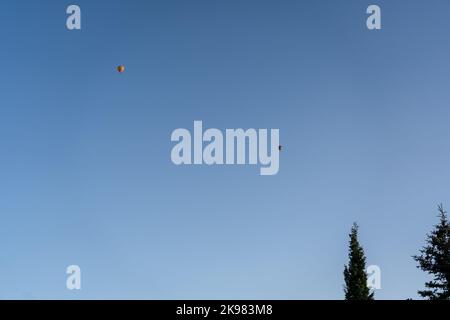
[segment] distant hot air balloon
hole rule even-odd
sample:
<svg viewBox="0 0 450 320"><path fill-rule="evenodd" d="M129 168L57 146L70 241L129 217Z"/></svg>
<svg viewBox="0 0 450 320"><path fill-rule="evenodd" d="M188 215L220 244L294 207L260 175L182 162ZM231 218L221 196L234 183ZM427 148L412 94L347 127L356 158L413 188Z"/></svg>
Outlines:
<svg viewBox="0 0 450 320"><path fill-rule="evenodd" d="M120 65L117 67L117 71L120 73L123 73L125 70L125 66L124 65Z"/></svg>

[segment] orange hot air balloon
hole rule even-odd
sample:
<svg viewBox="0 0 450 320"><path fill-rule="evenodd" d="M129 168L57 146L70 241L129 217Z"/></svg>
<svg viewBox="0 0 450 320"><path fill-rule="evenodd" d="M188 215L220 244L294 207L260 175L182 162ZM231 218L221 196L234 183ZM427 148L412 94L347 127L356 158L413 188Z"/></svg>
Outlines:
<svg viewBox="0 0 450 320"><path fill-rule="evenodd" d="M125 66L124 65L120 65L117 67L117 71L120 73L123 73L125 70Z"/></svg>

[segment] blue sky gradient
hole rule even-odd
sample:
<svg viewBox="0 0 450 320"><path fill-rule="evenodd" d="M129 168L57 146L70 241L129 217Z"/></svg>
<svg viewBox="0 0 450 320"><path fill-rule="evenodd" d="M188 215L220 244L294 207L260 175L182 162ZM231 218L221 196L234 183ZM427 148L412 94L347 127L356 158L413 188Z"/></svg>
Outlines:
<svg viewBox="0 0 450 320"><path fill-rule="evenodd" d="M450 81L449 2L444 0L424 1L342 1L192 0L145 1L129 0L26 1L4 0L0 12L1 62L0 91L0 298L78 299L343 299L343 267L347 260L348 233L354 220L360 224L360 239L366 251L367 263L381 266L383 288L375 293L378 299L416 298L426 278L411 258L424 243L425 235L436 221L438 203L450 208ZM170 159L170 133L177 128L192 128L194 120L202 120L205 128L279 128L282 146L279 174L260 177L258 166L174 166ZM66 30L66 7L74 2L82 8L82 31ZM366 8L371 4L381 5L383 30L370 32L366 27ZM74 263L82 268L82 291L67 291L65 268ZM127 67L125 74L118 74L114 68L121 63Z"/></svg>

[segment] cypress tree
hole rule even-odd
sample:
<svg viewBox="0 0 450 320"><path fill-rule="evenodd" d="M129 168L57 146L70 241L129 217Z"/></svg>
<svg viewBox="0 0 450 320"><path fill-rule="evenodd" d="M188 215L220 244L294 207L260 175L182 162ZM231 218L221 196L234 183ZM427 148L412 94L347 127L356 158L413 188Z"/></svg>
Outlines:
<svg viewBox="0 0 450 320"><path fill-rule="evenodd" d="M450 300L450 225L447 217L447 213L441 205L438 206L440 220L439 224L435 225L434 229L429 235L427 233L426 244L420 251L420 255L413 256L414 260L418 262L418 268L433 276L433 280L429 281L425 283L425 289L418 291L419 295L430 300Z"/></svg>
<svg viewBox="0 0 450 320"><path fill-rule="evenodd" d="M349 246L349 264L344 269L344 278L345 282L344 291L346 300L374 300L374 293L370 291L367 285L366 260L363 249L359 243L358 238L358 226L355 222L352 227L351 232L349 235L350 239Z"/></svg>

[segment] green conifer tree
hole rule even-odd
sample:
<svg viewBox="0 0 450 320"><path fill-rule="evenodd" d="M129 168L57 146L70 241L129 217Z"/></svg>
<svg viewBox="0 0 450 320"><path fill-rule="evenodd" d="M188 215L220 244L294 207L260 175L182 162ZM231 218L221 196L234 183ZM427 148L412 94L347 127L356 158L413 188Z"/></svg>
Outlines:
<svg viewBox="0 0 450 320"><path fill-rule="evenodd" d="M440 204L438 207L440 220L439 224L435 226L433 231L427 235L426 244L420 251L420 255L412 256L419 264L417 267L433 276L433 280L425 283L425 290L418 291L419 295L430 300L450 300L450 226L446 212Z"/></svg>
<svg viewBox="0 0 450 320"><path fill-rule="evenodd" d="M344 285L345 299L348 300L374 300L374 293L370 291L367 285L366 260L363 249L359 243L358 238L358 225L355 223L352 228L349 237L350 237L349 250L349 262L348 266L345 266L344 273L345 287Z"/></svg>

